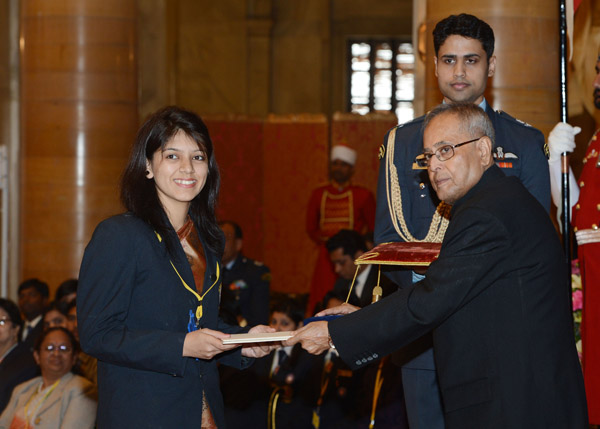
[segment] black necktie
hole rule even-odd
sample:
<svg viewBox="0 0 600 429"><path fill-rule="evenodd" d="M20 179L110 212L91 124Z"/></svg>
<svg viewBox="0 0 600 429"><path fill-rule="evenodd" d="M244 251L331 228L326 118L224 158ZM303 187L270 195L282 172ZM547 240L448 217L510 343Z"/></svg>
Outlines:
<svg viewBox="0 0 600 429"><path fill-rule="evenodd" d="M287 360L288 356L284 349L280 349L278 352L278 365L279 367Z"/></svg>

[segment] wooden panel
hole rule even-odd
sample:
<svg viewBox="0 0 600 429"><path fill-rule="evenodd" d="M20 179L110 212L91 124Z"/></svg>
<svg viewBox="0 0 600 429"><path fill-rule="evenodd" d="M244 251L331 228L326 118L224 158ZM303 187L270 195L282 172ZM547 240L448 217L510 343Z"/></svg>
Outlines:
<svg viewBox="0 0 600 429"><path fill-rule="evenodd" d="M138 126L137 110L135 0L64 0L52 2L30 0L22 2L21 15L22 42L21 95L21 204L22 220L21 229L22 277L38 277L48 282L53 289L66 278L77 276L83 251L97 223L110 215L122 211L118 198L118 182Z"/></svg>
<svg viewBox="0 0 600 429"><path fill-rule="evenodd" d="M112 180L102 186L90 186L68 187L53 183L48 185L38 184L30 184L26 185L26 191L30 196L30 202L28 206L28 211L35 212L41 212L50 211L62 215L73 215L81 213L102 213L107 216L113 213L113 208L119 204L119 190L117 180Z"/></svg>
<svg viewBox="0 0 600 429"><path fill-rule="evenodd" d="M25 159L23 165L23 174L22 179L24 185L31 184L45 184L52 183L62 186L77 186L77 182L87 185L104 184L112 182L117 183L126 161L125 159L115 158L82 159L81 166L76 158L35 158L31 157Z"/></svg>
<svg viewBox="0 0 600 429"><path fill-rule="evenodd" d="M511 110L507 112L516 118L526 122L539 129L547 135L558 120L559 110L559 95L558 86L552 90L544 88L544 89L503 88L499 90L494 89L491 98L493 107L498 109L502 106L511 106ZM528 103L523 103L524 98L532 101Z"/></svg>
<svg viewBox="0 0 600 429"><path fill-rule="evenodd" d="M479 0L475 2L468 0L455 0L451 1L443 0L428 0L427 5L427 15L434 23L452 14L468 13L476 16L488 22L489 16L508 17L528 16L532 19L538 18L552 18L557 16L559 6L545 0L529 0L525 1L521 0Z"/></svg>
<svg viewBox="0 0 600 429"><path fill-rule="evenodd" d="M263 212L263 121L258 119L249 120L242 118L221 119L215 118L204 118L209 129L221 175L221 187L218 204L218 220L230 220L239 224L243 232L243 253L253 259L264 260L263 237L264 233Z"/></svg>
<svg viewBox="0 0 600 429"><path fill-rule="evenodd" d="M124 104L116 100L112 102L73 102L58 99L54 101L33 101L23 100L22 109L22 126L23 144L22 151L25 156L39 156L40 151L48 152L52 147L60 146L54 156L63 153L67 155L75 156L83 153L87 156L119 157L128 155L134 138L138 120L134 102ZM56 131L55 137L69 137L65 140L58 140L58 144L50 144L46 130ZM97 135L96 145L92 145L91 135ZM43 138L38 140L35 136Z"/></svg>
<svg viewBox="0 0 600 429"><path fill-rule="evenodd" d="M264 132L264 182L263 187L265 236L264 234L265 261L272 269L273 277L272 290L291 293L307 293L318 250L306 233L305 228L306 207L312 189L327 181L328 171L328 126L322 115L291 116L271 116L265 125Z"/></svg>
<svg viewBox="0 0 600 429"><path fill-rule="evenodd" d="M36 128L30 127L27 131L27 139L34 141L47 142L51 141L56 142L64 142L64 144L56 146L46 145L40 145L35 148L35 157L76 157L78 152L77 144L78 138L83 138L86 142L85 152L86 157L123 158L127 157L131 149L134 140L133 129L127 134L121 129L117 128L111 129L97 129L92 132L86 129L80 130L73 128L55 126L51 128ZM130 111L132 118L132 122L135 122L134 113ZM116 115L115 119L120 119Z"/></svg>
<svg viewBox="0 0 600 429"><path fill-rule="evenodd" d="M130 27L136 23L134 19L118 19L118 17L90 17L86 18L69 16L53 17L45 17L37 15L25 17L22 22L23 30L27 37L24 41L25 50L28 48L27 44L36 44L44 46L50 46L58 44L80 48L74 55L81 60L94 52L85 52L84 46L99 44L94 50L105 48L101 45L127 45L135 42L135 28ZM43 63L43 67L51 67L62 62L59 58L51 58L47 64ZM60 49L60 45L52 49ZM136 52L132 48L131 53Z"/></svg>
<svg viewBox="0 0 600 429"><path fill-rule="evenodd" d="M99 17L104 16L130 18L135 17L136 12L135 1L121 0L84 1L78 0L55 0L51 1L45 0L28 0L19 2L22 11L22 15L27 16L42 15L46 17L66 15L74 17L92 16Z"/></svg>
<svg viewBox="0 0 600 429"><path fill-rule="evenodd" d="M24 78L27 79L27 86L22 87L22 95L23 99L52 100L60 98L66 101L71 100L80 102L82 100L93 100L97 102L113 102L132 103L136 98L135 84L136 80L133 71L114 73L67 73L55 72L23 73ZM69 98L60 95L65 93L70 94Z"/></svg>
<svg viewBox="0 0 600 429"><path fill-rule="evenodd" d="M88 213L77 213L73 211L60 211L53 217L44 216L45 211L41 210L37 212L38 218L34 221L32 217L28 217L23 224L23 231L27 236L32 238L27 243L36 242L79 242L87 244L95 228L99 222L113 215L114 211L108 210L106 206L95 212L90 210ZM56 253L62 253L62 249L56 249ZM45 261L40 261L41 267ZM81 263L80 258L76 263ZM81 254L77 256L81 258Z"/></svg>

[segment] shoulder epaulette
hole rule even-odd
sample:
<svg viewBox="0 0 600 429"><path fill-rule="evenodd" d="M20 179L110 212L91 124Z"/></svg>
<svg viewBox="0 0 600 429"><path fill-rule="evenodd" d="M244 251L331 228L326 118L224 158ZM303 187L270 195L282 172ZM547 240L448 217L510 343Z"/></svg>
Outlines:
<svg viewBox="0 0 600 429"><path fill-rule="evenodd" d="M397 125L388 131L388 133L395 129L397 130L406 126L416 125L420 125L424 120L425 119L425 115L423 115L403 123ZM385 157L387 140L386 138L386 142L382 143L379 149L378 158L380 160L381 160Z"/></svg>
<svg viewBox="0 0 600 429"><path fill-rule="evenodd" d="M534 128L533 126L523 121L516 118L501 110L497 110L496 112L500 117L514 122L529 128Z"/></svg>
<svg viewBox="0 0 600 429"><path fill-rule="evenodd" d="M408 121L401 124L399 124L394 128L398 129L403 127L406 126L417 124L419 124L423 122L426 116L427 115L423 115Z"/></svg>

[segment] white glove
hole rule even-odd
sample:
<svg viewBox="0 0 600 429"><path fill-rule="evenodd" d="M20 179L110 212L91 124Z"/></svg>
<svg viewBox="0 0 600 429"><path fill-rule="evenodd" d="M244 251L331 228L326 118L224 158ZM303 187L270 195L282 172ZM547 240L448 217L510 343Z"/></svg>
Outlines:
<svg viewBox="0 0 600 429"><path fill-rule="evenodd" d="M549 134L547 142L550 156L549 162L553 163L560 160L561 154L564 152L572 152L575 148L575 136L581 131L581 127L575 127L563 122L558 122Z"/></svg>

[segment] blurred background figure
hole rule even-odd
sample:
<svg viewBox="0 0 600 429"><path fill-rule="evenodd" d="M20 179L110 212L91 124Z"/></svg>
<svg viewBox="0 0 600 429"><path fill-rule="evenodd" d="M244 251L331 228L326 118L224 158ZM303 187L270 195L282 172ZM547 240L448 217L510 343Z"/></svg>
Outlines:
<svg viewBox="0 0 600 429"><path fill-rule="evenodd" d="M64 301L53 301L50 305L46 310L43 316L42 321L43 329L46 330L52 327L60 327L67 328L68 324L67 317L67 311L68 303Z"/></svg>
<svg viewBox="0 0 600 429"><path fill-rule="evenodd" d="M36 377L17 386L14 390L8 405L0 417L0 428L42 428L83 429L95 427L96 411L96 391L93 385L82 377L72 374L71 370L77 358L78 345L73 336L66 328L49 328L41 334L35 345L34 357L41 370L41 376Z"/></svg>
<svg viewBox="0 0 600 429"><path fill-rule="evenodd" d="M74 366L73 372L84 377L90 381L95 385L97 385L97 359L94 357L80 350L77 357L77 360ZM77 342L79 342L79 335L77 319L77 311L76 300L72 300L69 304L67 310L67 328L74 336Z"/></svg>
<svg viewBox="0 0 600 429"><path fill-rule="evenodd" d="M314 366L319 357L311 356L299 347L282 347L257 360L251 367L242 371L220 365L221 387L225 404L227 429L238 429L251 427L255 429L264 429L268 427L287 428L310 428L312 408L318 396L320 370ZM279 332L290 331L302 326L304 308L293 298L284 296L273 299L269 325Z"/></svg>
<svg viewBox="0 0 600 429"><path fill-rule="evenodd" d="M18 306L13 302L6 299L0 298L0 414L8 403L12 392L15 386L36 376L39 374L39 369L34 360L32 352L24 345L19 343L20 337L20 333L23 323Z"/></svg>
<svg viewBox="0 0 600 429"><path fill-rule="evenodd" d="M75 299L77 293L78 279L67 279L60 284L57 289L55 293L55 301L59 302L63 302L69 303Z"/></svg>
<svg viewBox="0 0 600 429"><path fill-rule="evenodd" d="M379 267L368 264L358 265L358 274L356 274L357 268L354 261L365 253L368 249L364 237L356 231L344 229L333 236L326 242L326 247L335 272L339 277L334 285L334 289L337 293L345 295L344 302L350 293L348 302L353 305L361 307L371 304L374 286L380 285L383 291L382 298L396 291L397 287L387 276L379 274ZM350 290L354 279L354 285L351 291Z"/></svg>
<svg viewBox="0 0 600 429"><path fill-rule="evenodd" d="M364 233L373 231L375 216L375 198L369 190L351 183L357 156L357 152L344 144L332 146L329 170L330 182L326 185L316 188L312 193L308 202L306 222L306 229L309 236L318 247L319 253L313 274L307 308L310 313L318 302L322 300L327 291L331 290L336 279L325 244L328 239L342 229L349 229Z"/></svg>
<svg viewBox="0 0 600 429"><path fill-rule="evenodd" d="M269 268L260 262L247 258L242 254L243 240L242 230L237 223L230 221L224 221L219 223L225 237L225 246L222 259L223 269L223 282L220 307L220 316L228 323L243 326L250 325L267 324L269 317L269 299L271 275Z"/></svg>
<svg viewBox="0 0 600 429"><path fill-rule="evenodd" d="M21 335L21 339L28 347L33 348L36 338L39 336L43 329L42 317L48 303L49 295L48 284L36 278L32 278L24 281L19 285L18 292L18 304L21 312L25 319L23 329Z"/></svg>

